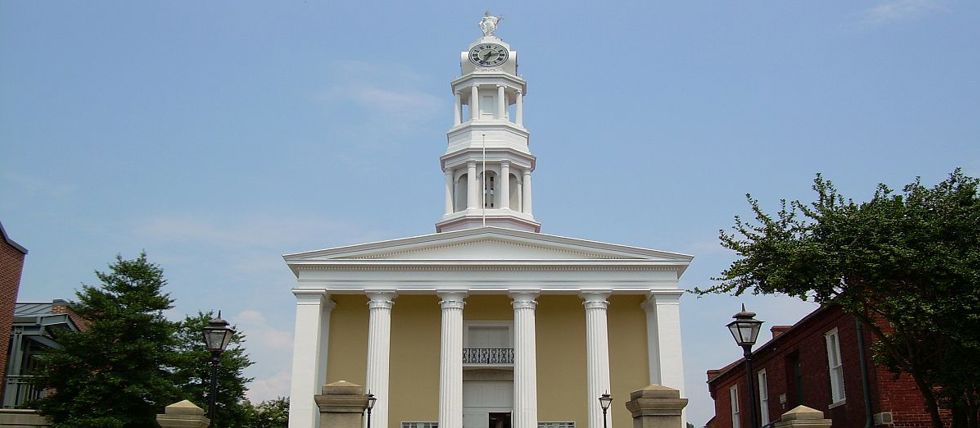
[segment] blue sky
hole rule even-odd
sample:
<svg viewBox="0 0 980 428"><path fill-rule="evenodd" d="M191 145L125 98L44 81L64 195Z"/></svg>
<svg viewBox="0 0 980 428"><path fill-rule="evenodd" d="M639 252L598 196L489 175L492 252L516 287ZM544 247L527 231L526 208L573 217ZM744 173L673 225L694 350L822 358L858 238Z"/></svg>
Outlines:
<svg viewBox="0 0 980 428"><path fill-rule="evenodd" d="M70 298L117 254L132 258L142 249L166 270L175 316L218 308L249 335L253 398L266 399L287 393L293 316L292 278L280 254L432 232L442 210L442 177L438 162L452 118L449 81L458 75L458 53L480 34L476 23L485 8L505 16L498 33L520 52L521 73L529 82L525 114L538 164L535 174L535 213L543 232L694 254L697 258L683 279L684 287L709 284L733 257L717 245L717 232L746 211L745 192L774 209L780 198L809 198L812 176L820 171L857 199L869 197L878 181L898 187L918 176L934 184L959 165L970 175L980 177L980 2L949 0L813 1L809 2L524 2L490 1L340 2L162 1L0 2L0 219L11 236L29 249L19 300ZM792 323L813 307L785 298L715 296L699 299L688 296L681 307L690 420L701 425L713 412L703 374L741 356L724 327L743 301L770 325Z"/></svg>

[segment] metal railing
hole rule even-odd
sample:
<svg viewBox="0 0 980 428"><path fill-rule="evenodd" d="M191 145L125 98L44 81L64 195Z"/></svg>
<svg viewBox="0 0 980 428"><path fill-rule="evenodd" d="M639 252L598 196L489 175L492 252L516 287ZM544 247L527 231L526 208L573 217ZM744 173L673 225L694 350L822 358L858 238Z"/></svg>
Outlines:
<svg viewBox="0 0 980 428"><path fill-rule="evenodd" d="M474 365L513 365L514 359L514 353L513 348L463 348L463 364Z"/></svg>

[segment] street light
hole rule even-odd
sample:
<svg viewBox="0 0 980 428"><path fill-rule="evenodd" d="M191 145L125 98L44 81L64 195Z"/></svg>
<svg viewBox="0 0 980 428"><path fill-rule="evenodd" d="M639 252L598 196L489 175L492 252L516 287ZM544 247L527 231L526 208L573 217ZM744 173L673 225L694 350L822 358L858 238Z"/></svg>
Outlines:
<svg viewBox="0 0 980 428"><path fill-rule="evenodd" d="M756 343L761 326L763 321L754 319L755 313L747 311L743 303L741 311L733 316L734 320L727 325L736 342L743 350L747 383L747 397L751 423L750 428L758 428L758 411L755 406L754 391L755 388L753 380L751 358L751 348Z"/></svg>
<svg viewBox="0 0 980 428"><path fill-rule="evenodd" d="M598 398L603 414L603 427L607 428L607 411L610 406L612 401L612 396L607 392L603 394Z"/></svg>
<svg viewBox="0 0 980 428"><path fill-rule="evenodd" d="M233 337L235 330L229 327L229 323L221 319L220 310L217 318L210 320L208 326L203 329L203 335L207 350L211 353L211 380L209 397L209 404L208 417L211 422L211 426L214 426L217 384L217 372L220 361L220 357Z"/></svg>
<svg viewBox="0 0 980 428"><path fill-rule="evenodd" d="M366 406L367 414L367 428L371 428L371 413L377 399L370 391L368 391L367 398L367 408Z"/></svg>

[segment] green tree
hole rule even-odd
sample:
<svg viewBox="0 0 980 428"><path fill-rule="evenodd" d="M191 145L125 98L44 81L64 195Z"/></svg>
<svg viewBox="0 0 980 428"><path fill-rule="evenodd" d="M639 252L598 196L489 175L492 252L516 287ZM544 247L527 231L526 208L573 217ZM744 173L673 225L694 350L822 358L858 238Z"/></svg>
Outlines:
<svg viewBox="0 0 980 428"><path fill-rule="evenodd" d="M977 427L980 379L980 235L980 200L977 193L978 179L965 176L958 168L946 180L929 189L917 179L898 193L881 183L870 201L859 203L844 198L830 182L818 175L813 183L818 199L811 203L782 201L782 207L775 215L766 214L752 195L747 196L756 221L752 222L736 217L732 233L720 232L721 245L737 252L738 257L719 277L720 283L698 293L779 293L839 306L859 319L876 335L875 360L897 372L909 373L925 398L934 428L943 427L939 412L940 405L953 409L956 426Z"/></svg>
<svg viewBox="0 0 980 428"><path fill-rule="evenodd" d="M66 332L55 337L63 348L52 350L42 357L42 366L39 372L39 385L53 392L38 402L39 411L50 417L55 427L138 427L155 426L155 416L166 405L172 403L177 395L169 370L173 363L176 325L165 318L162 312L171 308L173 301L162 290L166 282L161 268L147 260L144 252L135 259L126 261L119 255L106 272L95 272L101 283L99 287L84 285L76 294L78 300L72 308L89 322L87 332Z"/></svg>
<svg viewBox="0 0 980 428"><path fill-rule="evenodd" d="M174 379L184 398L206 408L210 391L211 371L211 357L204 344L202 334L204 328L214 316L213 312L199 313L195 316L188 316L180 325L176 335L178 352ZM245 337L243 333L236 331L225 352L221 354L217 374L218 384L217 388L214 427L244 427L249 425L249 405L245 398L246 384L253 379L244 377L244 370L253 364L246 353L244 346Z"/></svg>
<svg viewBox="0 0 980 428"><path fill-rule="evenodd" d="M289 398L281 397L276 399L263 402L251 408L252 416L248 428L286 428L288 424Z"/></svg>

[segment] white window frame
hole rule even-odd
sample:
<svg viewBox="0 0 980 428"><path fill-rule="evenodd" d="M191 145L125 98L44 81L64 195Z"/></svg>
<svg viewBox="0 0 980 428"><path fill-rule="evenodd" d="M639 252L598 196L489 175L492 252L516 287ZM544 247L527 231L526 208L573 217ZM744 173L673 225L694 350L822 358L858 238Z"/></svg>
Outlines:
<svg viewBox="0 0 980 428"><path fill-rule="evenodd" d="M438 421L401 421L400 426L402 428L438 428Z"/></svg>
<svg viewBox="0 0 980 428"><path fill-rule="evenodd" d="M828 361L828 374L830 382L831 398L831 405L838 405L844 402L846 398L844 387L844 382L843 365L840 353L840 342L838 328L834 329L825 333L825 343L827 351Z"/></svg>
<svg viewBox="0 0 980 428"><path fill-rule="evenodd" d="M575 428L576 426L574 421L539 421L537 425L538 428Z"/></svg>
<svg viewBox="0 0 980 428"><path fill-rule="evenodd" d="M731 412L732 428L740 428L740 412L738 398L737 384L730 387L729 391Z"/></svg>
<svg viewBox="0 0 980 428"><path fill-rule="evenodd" d="M758 392L760 411L760 421L763 426L770 422L768 407L769 402L768 393L768 389L767 374L765 369L761 369L757 373Z"/></svg>
<svg viewBox="0 0 980 428"><path fill-rule="evenodd" d="M507 327L508 343L508 347L513 349L514 334L512 321L464 321L463 340L464 348L469 348L469 332L471 327Z"/></svg>

